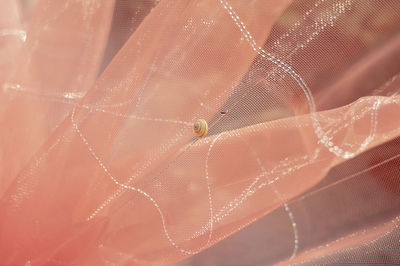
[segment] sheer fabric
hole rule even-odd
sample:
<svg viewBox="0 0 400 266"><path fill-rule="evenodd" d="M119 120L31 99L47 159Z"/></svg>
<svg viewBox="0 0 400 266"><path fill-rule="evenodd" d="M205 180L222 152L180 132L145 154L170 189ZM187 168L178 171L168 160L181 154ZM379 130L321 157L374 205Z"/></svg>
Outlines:
<svg viewBox="0 0 400 266"><path fill-rule="evenodd" d="M116 265L171 264L198 253L183 264L299 264L399 262L399 224L400 54L400 2L396 0L375 1L371 0L220 0L102 1L98 0L38 1L3 0L0 4L0 121L2 128L0 135L0 259L4 265ZM193 125L199 118L208 121L209 133L201 139L193 134ZM248 254L245 259L234 256L240 252ZM223 240L246 226L250 228Z"/></svg>

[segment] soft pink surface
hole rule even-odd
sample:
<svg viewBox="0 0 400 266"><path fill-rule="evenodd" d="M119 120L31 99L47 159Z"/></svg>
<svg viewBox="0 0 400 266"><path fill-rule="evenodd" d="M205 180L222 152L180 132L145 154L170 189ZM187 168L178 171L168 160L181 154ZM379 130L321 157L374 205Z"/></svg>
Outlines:
<svg viewBox="0 0 400 266"><path fill-rule="evenodd" d="M170 264L202 251L260 218L282 207L289 222L287 230L291 239L291 251L262 263L287 263L305 262L353 247L360 247L383 232L394 232L399 218L371 219L367 233L356 234L360 228L341 228L343 239L325 247L318 247L339 234L333 233L315 243L302 235L309 221L318 216L294 215L302 196L327 181L331 171L373 149L399 137L400 101L400 62L399 1L369 1L211 0L194 1L180 0L162 0L158 4L147 1L132 1L132 12L126 23L115 19L114 1L86 0L53 1L41 0L34 2L31 17L24 17L21 6L9 0L0 3L0 32L12 33L0 36L0 79L1 83L0 102L0 258L3 265L99 265ZM192 130L193 125L199 117L209 122L209 133L205 138L195 139ZM392 198L398 197L397 182L376 188L376 194L395 190ZM313 202L328 204L337 198L322 199L315 197ZM389 166L377 174L383 176L396 166ZM339 175L331 184L347 178L350 174ZM325 235L327 230L316 228L317 235ZM336 219L334 213L320 223ZM343 225L350 214L340 217ZM356 165L348 164L347 168L356 170Z"/></svg>

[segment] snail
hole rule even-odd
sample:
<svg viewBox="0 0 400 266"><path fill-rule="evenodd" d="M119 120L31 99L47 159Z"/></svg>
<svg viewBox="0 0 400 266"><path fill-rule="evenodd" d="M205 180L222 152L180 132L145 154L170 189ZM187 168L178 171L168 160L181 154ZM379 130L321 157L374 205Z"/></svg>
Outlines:
<svg viewBox="0 0 400 266"><path fill-rule="evenodd" d="M198 119L195 123L193 127L193 131L196 136L200 138L205 136L207 134L208 130L208 125L206 121L207 120L202 119Z"/></svg>

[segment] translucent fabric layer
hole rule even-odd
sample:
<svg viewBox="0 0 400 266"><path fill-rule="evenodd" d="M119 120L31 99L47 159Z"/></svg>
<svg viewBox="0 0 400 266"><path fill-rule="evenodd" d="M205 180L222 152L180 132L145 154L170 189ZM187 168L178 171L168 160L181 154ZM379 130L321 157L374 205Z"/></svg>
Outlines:
<svg viewBox="0 0 400 266"><path fill-rule="evenodd" d="M191 257L182 264L292 264L398 262L399 216L400 60L400 3L396 0L300 0L211 0L111 1L89 0L49 1L4 1L0 5L0 63L0 121L2 128L0 135L0 259L4 265L116 265L170 264ZM208 122L208 134L197 138L192 127L199 118ZM370 254L379 254L386 258L373 260ZM240 251L250 255L239 258ZM266 236L257 240L256 234Z"/></svg>

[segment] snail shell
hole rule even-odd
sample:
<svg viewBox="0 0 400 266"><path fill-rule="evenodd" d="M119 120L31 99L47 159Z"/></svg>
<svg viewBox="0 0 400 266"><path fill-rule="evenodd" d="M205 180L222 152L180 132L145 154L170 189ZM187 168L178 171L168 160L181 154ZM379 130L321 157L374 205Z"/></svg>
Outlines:
<svg viewBox="0 0 400 266"><path fill-rule="evenodd" d="M207 134L208 130L208 125L206 121L207 120L202 119L198 119L195 123L193 127L193 131L196 136L202 138L200 137L204 137Z"/></svg>

